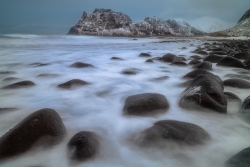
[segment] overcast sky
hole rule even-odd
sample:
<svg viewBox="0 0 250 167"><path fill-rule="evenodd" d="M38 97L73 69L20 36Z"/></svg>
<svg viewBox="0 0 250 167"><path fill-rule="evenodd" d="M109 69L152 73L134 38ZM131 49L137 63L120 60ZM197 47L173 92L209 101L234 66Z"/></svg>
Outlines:
<svg viewBox="0 0 250 167"><path fill-rule="evenodd" d="M92 12L96 8L105 8L124 13L131 17L134 22L141 21L146 17L151 17L156 16L163 19L181 19L188 22L194 20L207 16L216 18L235 25L240 18L250 7L250 0L0 0L0 34L7 33L20 33L43 34L66 34L71 27L76 24L84 11Z"/></svg>

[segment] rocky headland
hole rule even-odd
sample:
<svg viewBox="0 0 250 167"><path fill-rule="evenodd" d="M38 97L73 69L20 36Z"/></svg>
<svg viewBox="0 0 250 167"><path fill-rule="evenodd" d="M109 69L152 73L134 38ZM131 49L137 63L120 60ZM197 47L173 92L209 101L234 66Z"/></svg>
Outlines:
<svg viewBox="0 0 250 167"><path fill-rule="evenodd" d="M165 20L154 17L152 18L148 17L143 20L145 21L134 23L132 22L131 18L127 15L120 12L116 12L109 9L95 9L93 13L84 12L81 18L76 25L71 28L68 34L81 35L88 35L111 36L121 36L138 37L161 36L187 36L202 35L205 33L193 27L185 22L180 22L173 20Z"/></svg>

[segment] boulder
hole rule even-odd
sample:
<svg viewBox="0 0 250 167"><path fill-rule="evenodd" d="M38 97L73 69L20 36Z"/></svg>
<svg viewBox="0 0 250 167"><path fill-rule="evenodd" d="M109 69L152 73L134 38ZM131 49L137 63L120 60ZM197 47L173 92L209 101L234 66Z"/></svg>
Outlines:
<svg viewBox="0 0 250 167"><path fill-rule="evenodd" d="M217 76L212 74L201 74L203 75L198 75L189 86L185 89L181 95L179 103L180 107L188 109L199 109L201 110L205 108L216 112L223 113L227 113L227 102L226 97L223 92L224 89L222 80Z"/></svg>
<svg viewBox="0 0 250 167"><path fill-rule="evenodd" d="M163 146L168 144L168 142L176 142L180 144L190 145L194 145L203 144L208 140L210 139L210 135L202 128L194 124L173 120L163 120L157 122L151 127L143 131L140 135L138 139L139 143L143 145L148 147L153 146Z"/></svg>
<svg viewBox="0 0 250 167"><path fill-rule="evenodd" d="M60 76L59 74L53 74L47 73L43 73L38 75L37 76L37 77L46 78L52 78Z"/></svg>
<svg viewBox="0 0 250 167"><path fill-rule="evenodd" d="M227 53L223 51L213 51L208 54L210 55L227 55Z"/></svg>
<svg viewBox="0 0 250 167"><path fill-rule="evenodd" d="M190 65L195 65L200 63L202 62L196 59L194 59L192 60L187 64Z"/></svg>
<svg viewBox="0 0 250 167"><path fill-rule="evenodd" d="M167 54L166 54L163 56L162 56L161 60L165 62L174 62L177 58L177 56L173 54L169 53Z"/></svg>
<svg viewBox="0 0 250 167"><path fill-rule="evenodd" d="M206 70L201 69L198 69L194 70L188 73L184 76L182 77L185 78L194 78L201 74L212 74L212 73Z"/></svg>
<svg viewBox="0 0 250 167"><path fill-rule="evenodd" d="M60 117L57 112L51 109L46 108L37 111L33 113L24 119L18 124L0 138L0 158L1 160L15 156L25 152L29 150L35 146L52 146L56 144L61 141L66 133L66 130L62 121Z"/></svg>
<svg viewBox="0 0 250 167"><path fill-rule="evenodd" d="M242 101L238 96L231 92L224 92L224 93L226 97L227 101L235 101L240 103L241 105L242 103Z"/></svg>
<svg viewBox="0 0 250 167"><path fill-rule="evenodd" d="M68 148L70 156L71 159L80 161L84 161L89 159L93 157L98 153L100 144L99 141L98 137L95 133L86 131L81 131L72 137L68 144Z"/></svg>
<svg viewBox="0 0 250 167"><path fill-rule="evenodd" d="M126 69L121 72L122 74L129 75L133 75L137 74L139 70L135 68L130 68L132 69Z"/></svg>
<svg viewBox="0 0 250 167"><path fill-rule="evenodd" d="M138 56L141 57L150 57L152 56L148 53L142 53Z"/></svg>
<svg viewBox="0 0 250 167"><path fill-rule="evenodd" d="M242 79L249 80L250 80L250 76L246 75L232 74L226 74L225 77L234 78Z"/></svg>
<svg viewBox="0 0 250 167"><path fill-rule="evenodd" d="M26 88L31 87L35 85L36 84L31 81L21 81L4 87L1 89L13 89Z"/></svg>
<svg viewBox="0 0 250 167"><path fill-rule="evenodd" d="M240 68L244 68L245 66L241 61L233 57L227 56L223 58L217 63L217 66L222 66L231 67Z"/></svg>
<svg viewBox="0 0 250 167"><path fill-rule="evenodd" d="M148 59L144 62L149 63L153 63L155 62L151 59Z"/></svg>
<svg viewBox="0 0 250 167"><path fill-rule="evenodd" d="M208 61L204 61L198 64L196 64L192 67L194 68L199 69L209 70L212 70L212 63Z"/></svg>
<svg viewBox="0 0 250 167"><path fill-rule="evenodd" d="M184 62L178 61L179 62L175 62L171 63L171 65L182 66L186 66L188 65Z"/></svg>
<svg viewBox="0 0 250 167"><path fill-rule="evenodd" d="M169 76L164 76L156 78L155 78L150 81L157 81L155 82L159 81L163 81L169 78Z"/></svg>
<svg viewBox="0 0 250 167"><path fill-rule="evenodd" d="M116 57L112 57L111 60L124 60L122 58Z"/></svg>
<svg viewBox="0 0 250 167"><path fill-rule="evenodd" d="M250 165L250 147L249 147L245 149L244 149L235 155L230 158L230 159L225 162L225 166L228 167L249 167Z"/></svg>
<svg viewBox="0 0 250 167"><path fill-rule="evenodd" d="M126 116L127 115L144 116L157 115L160 113L163 113L167 111L169 107L169 105L168 101L164 95L156 93L145 93L143 94L139 94L130 96L126 98L125 103L123 110L123 112Z"/></svg>
<svg viewBox="0 0 250 167"><path fill-rule="evenodd" d="M225 56L217 55L213 55L215 54L211 55L210 55L205 58L204 57L204 61L208 61L212 63L217 63Z"/></svg>
<svg viewBox="0 0 250 167"><path fill-rule="evenodd" d="M250 82L246 81L247 80L237 79L228 79L223 82L225 86L227 86L239 88L250 88Z"/></svg>
<svg viewBox="0 0 250 167"><path fill-rule="evenodd" d="M59 88L68 89L72 89L70 88L82 86L90 84L90 83L84 81L79 79L73 79L71 80L66 82L58 85Z"/></svg>
<svg viewBox="0 0 250 167"><path fill-rule="evenodd" d="M240 113L244 113L250 115L250 96L248 96L243 102L241 108L240 109Z"/></svg>
<svg viewBox="0 0 250 167"><path fill-rule="evenodd" d="M238 59L245 59L243 60L250 58L250 54L247 52L242 52L234 54L233 58L234 57Z"/></svg>
<svg viewBox="0 0 250 167"><path fill-rule="evenodd" d="M194 56L190 56L190 58L193 58L198 60L203 59L202 57L197 55L192 55Z"/></svg>
<svg viewBox="0 0 250 167"><path fill-rule="evenodd" d="M250 65L250 58L247 59L243 62L246 66Z"/></svg>
<svg viewBox="0 0 250 167"><path fill-rule="evenodd" d="M82 68L91 67L95 67L93 65L86 63L78 62L76 62L70 65L71 68Z"/></svg>

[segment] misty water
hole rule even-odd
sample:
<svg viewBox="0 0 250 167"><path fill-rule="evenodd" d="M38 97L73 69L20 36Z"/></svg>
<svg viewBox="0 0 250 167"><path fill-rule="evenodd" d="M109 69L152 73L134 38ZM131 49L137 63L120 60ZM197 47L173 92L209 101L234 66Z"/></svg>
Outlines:
<svg viewBox="0 0 250 167"><path fill-rule="evenodd" d="M187 59L194 54L190 52L205 43L200 39L186 39L177 43L177 39L139 38L135 41L131 38L79 36L43 36L14 34L16 35L1 35L0 40L0 71L15 71L15 74L0 74L0 88L18 81L29 80L35 83L34 87L20 89L0 91L0 108L12 107L18 110L0 113L0 136L4 135L8 130L12 128L23 119L33 112L43 108L51 108L57 111L61 117L67 130L67 135L61 143L50 149L34 149L11 159L0 163L0 167L29 167L33 166L52 167L66 167L73 166L96 167L100 166L111 167L223 167L225 161L244 148L249 147L250 129L249 125L237 117L239 106L229 103L227 115L212 112L192 111L183 109L178 106L178 102L180 95L185 88L177 85L187 80L181 78L193 68L189 66L184 67L171 65L158 61L151 63L144 63L147 58L137 57L141 52L150 53L153 57L162 56L167 53L182 55ZM211 136L211 140L202 145L194 146L187 146L172 142L167 142L165 148L140 148L133 141L134 137L157 121L167 119L178 120L195 124L206 130ZM166 96L170 104L170 108L166 113L153 117L132 117L124 116L122 111L126 97L142 93L160 93ZM73 135L81 131L91 131L96 133L100 138L101 145L100 152L94 159L80 163L72 164L67 153L67 144ZM72 79L80 79L92 84L68 90L61 89L56 86ZM213 64L213 73L219 76L224 80L227 73L236 73L238 69L217 67ZM249 90L224 87L226 91L230 91L238 95L242 101L249 95ZM73 62L85 62L95 66L92 68L68 68ZM123 69L137 68L139 72L135 75L125 75L120 73ZM42 73L58 74L52 77L36 77ZM168 79L161 81L151 81L153 79L167 75ZM16 77L20 79L13 81L1 81L7 77ZM48 63L48 65L36 67L31 63ZM164 40L169 40L174 42L167 43L155 43ZM109 60L115 56L125 60Z"/></svg>

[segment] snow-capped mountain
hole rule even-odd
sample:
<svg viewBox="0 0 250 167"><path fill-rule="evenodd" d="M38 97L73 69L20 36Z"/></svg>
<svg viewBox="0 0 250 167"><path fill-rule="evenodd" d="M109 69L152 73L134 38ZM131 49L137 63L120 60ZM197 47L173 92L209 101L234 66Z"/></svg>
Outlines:
<svg viewBox="0 0 250 167"><path fill-rule="evenodd" d="M193 20L192 20L187 21L195 27L201 30L209 33L218 31L225 30L234 26L235 24L236 23L227 22L223 20L216 18L208 16L206 16Z"/></svg>
<svg viewBox="0 0 250 167"><path fill-rule="evenodd" d="M219 31L212 33L211 34L211 35L216 36L248 36L249 38L250 34L250 10L249 10L239 19L238 24L231 28L223 31Z"/></svg>
<svg viewBox="0 0 250 167"><path fill-rule="evenodd" d="M119 12L115 12L110 9L95 9L93 13L84 12L81 18L77 24L70 29L69 34L74 34L79 35L83 34L90 35L94 35L117 36L163 36L165 35L184 36L202 35L205 33L198 29L191 26L187 23L173 20L165 20L157 18L156 17L152 18L147 17L141 22L133 23L129 16L125 14Z"/></svg>

